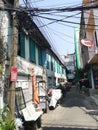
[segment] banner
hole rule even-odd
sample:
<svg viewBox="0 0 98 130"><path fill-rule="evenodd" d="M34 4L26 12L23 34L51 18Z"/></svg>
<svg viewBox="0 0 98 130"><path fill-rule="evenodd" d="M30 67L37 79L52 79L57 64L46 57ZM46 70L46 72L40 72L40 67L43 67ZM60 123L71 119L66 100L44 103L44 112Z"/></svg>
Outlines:
<svg viewBox="0 0 98 130"><path fill-rule="evenodd" d="M34 104L37 104L35 105L39 104L38 92L38 88L36 84L36 77L34 73L34 71L33 69L32 82L33 94L33 98Z"/></svg>

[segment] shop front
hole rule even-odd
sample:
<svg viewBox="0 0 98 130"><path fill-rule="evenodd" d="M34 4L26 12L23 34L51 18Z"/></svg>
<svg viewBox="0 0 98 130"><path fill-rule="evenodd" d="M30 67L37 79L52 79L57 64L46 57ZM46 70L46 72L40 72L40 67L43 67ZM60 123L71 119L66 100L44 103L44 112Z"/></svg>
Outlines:
<svg viewBox="0 0 98 130"><path fill-rule="evenodd" d="M98 54L95 54L89 61L90 69L91 83L92 88L94 89L98 89Z"/></svg>

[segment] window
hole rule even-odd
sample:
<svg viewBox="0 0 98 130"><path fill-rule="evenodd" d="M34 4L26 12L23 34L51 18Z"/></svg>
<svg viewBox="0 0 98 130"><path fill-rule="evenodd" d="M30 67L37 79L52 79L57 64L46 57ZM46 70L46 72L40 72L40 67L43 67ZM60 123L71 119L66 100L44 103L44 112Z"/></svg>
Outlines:
<svg viewBox="0 0 98 130"><path fill-rule="evenodd" d="M41 48L38 47L38 64L42 66L43 65L42 60L43 62L42 56L42 52Z"/></svg>
<svg viewBox="0 0 98 130"><path fill-rule="evenodd" d="M55 59L55 72L57 72L57 61Z"/></svg>
<svg viewBox="0 0 98 130"><path fill-rule="evenodd" d="M49 55L47 53L47 69L49 69Z"/></svg>
<svg viewBox="0 0 98 130"><path fill-rule="evenodd" d="M35 48L35 43L34 42L30 37L29 42L29 55L30 61L35 63L36 61L36 56L35 58L36 54L35 56L36 51Z"/></svg>
<svg viewBox="0 0 98 130"><path fill-rule="evenodd" d="M57 64L57 73L60 73L60 65L58 61Z"/></svg>
<svg viewBox="0 0 98 130"><path fill-rule="evenodd" d="M53 58L51 56L51 69L53 72Z"/></svg>
<svg viewBox="0 0 98 130"><path fill-rule="evenodd" d="M65 74L65 71L63 67L62 70L62 74Z"/></svg>
<svg viewBox="0 0 98 130"><path fill-rule="evenodd" d="M20 33L19 38L19 47L18 52L19 56L23 57L24 59L25 57L25 34L24 33Z"/></svg>

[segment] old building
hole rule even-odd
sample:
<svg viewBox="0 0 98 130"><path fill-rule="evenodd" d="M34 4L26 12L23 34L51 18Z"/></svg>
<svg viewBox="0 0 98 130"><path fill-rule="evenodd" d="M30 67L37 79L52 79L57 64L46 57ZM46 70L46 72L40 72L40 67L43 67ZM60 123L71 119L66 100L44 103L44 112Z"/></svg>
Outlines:
<svg viewBox="0 0 98 130"><path fill-rule="evenodd" d="M60 82L65 81L67 80L66 73L66 68L62 61L60 59L55 53L52 49L51 46L47 40L39 29L36 24L33 20L33 17L29 15L25 12L17 12L16 10L16 16L18 17L15 17L18 22L19 23L14 26L18 29L18 38L16 38L18 44L17 44L17 55L14 55L14 58L16 62L16 67L18 71L17 76L17 81L15 81L15 88L17 88L21 87L23 91L26 104L32 102L32 93L33 95L32 88L32 69L34 69L37 83L41 80L45 80L47 84L47 89L48 87L52 87L52 88L59 84ZM14 45L14 41L12 41L13 36L15 39L16 35L17 34L13 34L13 25L12 23L13 11L0 11L0 13L3 15L0 15L0 24L1 28L0 33L0 37L3 42L2 41L6 53L3 61L2 63L3 68L3 72L4 78L3 76L4 82L4 94L6 95L7 92L11 92L9 91L8 91L11 81L10 77L11 73L11 69L12 59L13 57L12 52L16 51L16 50L13 50L12 45ZM9 5L10 3L12 6L13 2L11 1L9 1ZM8 2L2 2L4 4L8 4ZM5 85L6 82L6 87Z"/></svg>
<svg viewBox="0 0 98 130"><path fill-rule="evenodd" d="M80 35L80 39L81 53L81 57L83 65L83 69L84 68L86 73L87 73L90 84L90 87L94 88L92 89L97 89L98 87L98 40L97 42L98 36L98 32L97 27L98 21L96 17L97 12L98 14L98 10L97 8L93 8L94 5L95 7L98 3L97 1L91 0L92 1L87 0L83 0L83 6L91 6L92 8L87 10L83 10L82 13L81 18Z"/></svg>

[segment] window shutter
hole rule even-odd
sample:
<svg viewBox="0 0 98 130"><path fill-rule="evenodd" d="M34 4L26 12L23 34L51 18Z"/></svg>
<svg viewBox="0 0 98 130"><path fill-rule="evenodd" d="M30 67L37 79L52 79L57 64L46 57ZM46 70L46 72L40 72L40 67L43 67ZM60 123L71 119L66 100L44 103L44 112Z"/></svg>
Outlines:
<svg viewBox="0 0 98 130"><path fill-rule="evenodd" d="M30 61L35 63L36 62L35 53L35 44L33 40L31 39L29 39L29 49Z"/></svg>
<svg viewBox="0 0 98 130"><path fill-rule="evenodd" d="M25 58L25 35L22 33L20 33L20 56L24 58Z"/></svg>
<svg viewBox="0 0 98 130"><path fill-rule="evenodd" d="M42 52L41 48L38 47L38 61L39 65L43 66L42 65Z"/></svg>

